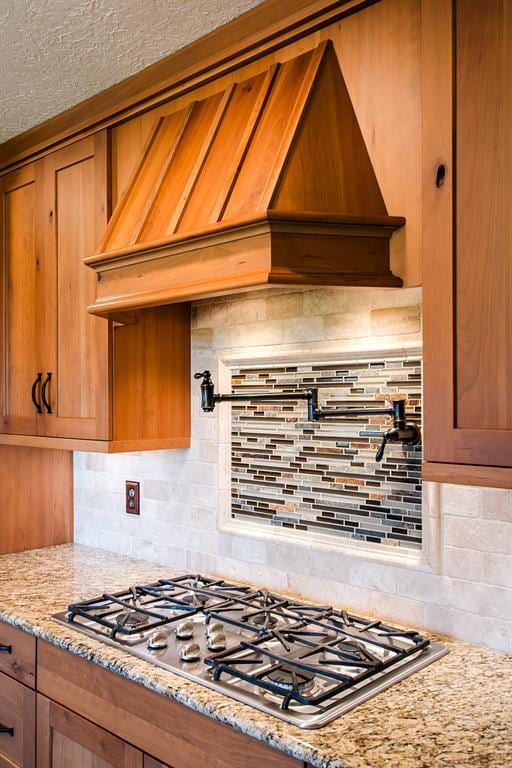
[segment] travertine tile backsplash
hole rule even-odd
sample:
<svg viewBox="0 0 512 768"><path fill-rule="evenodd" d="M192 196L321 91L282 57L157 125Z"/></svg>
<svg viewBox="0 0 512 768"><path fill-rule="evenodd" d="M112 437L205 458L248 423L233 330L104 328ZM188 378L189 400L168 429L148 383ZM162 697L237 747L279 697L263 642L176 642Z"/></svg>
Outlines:
<svg viewBox="0 0 512 768"><path fill-rule="evenodd" d="M260 583L270 588L297 593L315 599L448 633L467 640L511 651L512 643L512 491L425 484L423 504L423 549L385 546L365 541L339 545L338 541L290 540L286 532L262 527L262 533L229 521L230 477L228 463L229 405L223 405L210 415L200 412L198 388L194 399L191 449L119 455L75 454L75 541L170 564L179 568L214 573ZM327 360L367 358L371 351L375 360L395 349L396 355L416 355L421 344L421 292L416 289L379 291L367 290L324 289L320 290L265 291L195 303L193 315L193 370L211 369L221 390L229 386L229 380L217 380L223 361L239 366L261 360ZM141 518L124 514L124 480L141 481Z"/></svg>

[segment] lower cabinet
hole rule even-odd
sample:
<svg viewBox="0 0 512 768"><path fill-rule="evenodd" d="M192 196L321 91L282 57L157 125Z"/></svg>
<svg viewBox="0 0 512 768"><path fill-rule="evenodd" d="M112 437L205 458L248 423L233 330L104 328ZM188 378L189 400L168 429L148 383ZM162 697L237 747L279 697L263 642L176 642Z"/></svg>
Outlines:
<svg viewBox="0 0 512 768"><path fill-rule="evenodd" d="M0 622L0 768L200 768L302 768L306 768L303 763L190 709L72 654Z"/></svg>
<svg viewBox="0 0 512 768"><path fill-rule="evenodd" d="M290 757L252 738L161 695L46 642L38 640L37 661L37 692L66 710L71 710L79 716L74 722L94 723L101 730L116 734L117 743L129 742L141 752L156 759L156 768L217 768L303 768L303 762ZM111 763L102 758L103 762L92 763L92 767L108 768ZM40 768L56 768L61 764L42 762ZM145 757L144 768L155 768ZM140 764L119 762L119 766ZM91 768L90 763L84 763L84 767Z"/></svg>
<svg viewBox="0 0 512 768"><path fill-rule="evenodd" d="M36 696L33 690L4 674L0 672L0 768L35 768L35 730Z"/></svg>
<svg viewBox="0 0 512 768"><path fill-rule="evenodd" d="M37 699L37 768L102 768L141 768L145 765L143 753L119 738L93 724L76 714L38 694Z"/></svg>

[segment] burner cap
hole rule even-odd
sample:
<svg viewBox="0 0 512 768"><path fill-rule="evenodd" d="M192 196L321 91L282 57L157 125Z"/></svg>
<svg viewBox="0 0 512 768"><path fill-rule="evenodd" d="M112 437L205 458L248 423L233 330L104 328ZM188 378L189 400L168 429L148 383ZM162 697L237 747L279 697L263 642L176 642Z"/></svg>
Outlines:
<svg viewBox="0 0 512 768"><path fill-rule="evenodd" d="M356 640L349 640L345 638L336 645L341 652L344 652L355 660L364 662L379 663L381 660L377 654L371 652L365 645L365 644Z"/></svg>
<svg viewBox="0 0 512 768"><path fill-rule="evenodd" d="M146 615L136 611L124 611L116 616L116 622L119 628L136 629L144 626L149 623L148 617Z"/></svg>
<svg viewBox="0 0 512 768"><path fill-rule="evenodd" d="M293 692L302 695L309 694L314 689L315 683L315 677L314 673L307 670L294 669L287 666L279 666L269 672L267 678L285 693Z"/></svg>
<svg viewBox="0 0 512 768"><path fill-rule="evenodd" d="M253 616L248 616L248 622L253 624L257 626L261 626L267 628L271 628L275 627L278 623L278 619L268 611L264 611L266 612L259 613Z"/></svg>

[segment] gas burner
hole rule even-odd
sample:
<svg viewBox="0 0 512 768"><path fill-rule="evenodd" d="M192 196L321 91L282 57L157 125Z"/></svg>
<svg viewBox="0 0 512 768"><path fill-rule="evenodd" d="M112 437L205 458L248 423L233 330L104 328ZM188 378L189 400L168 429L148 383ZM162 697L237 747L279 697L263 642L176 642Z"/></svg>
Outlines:
<svg viewBox="0 0 512 768"><path fill-rule="evenodd" d="M279 665L272 669L266 674L266 678L285 694L292 692L301 696L306 696L312 694L315 688L315 674L307 670L298 670L286 665Z"/></svg>
<svg viewBox="0 0 512 768"><path fill-rule="evenodd" d="M364 643L357 641L345 638L336 643L336 648L344 655L353 660L359 660L363 662L380 663L381 659L377 653L372 652Z"/></svg>
<svg viewBox="0 0 512 768"><path fill-rule="evenodd" d="M131 630L145 627L150 622L146 615L134 610L135 611L124 611L118 614L115 619L118 629L125 628Z"/></svg>
<svg viewBox="0 0 512 768"><path fill-rule="evenodd" d="M266 629L270 629L275 627L278 623L278 620L276 616L272 614L270 610L266 610L256 614L244 617L247 622Z"/></svg>
<svg viewBox="0 0 512 768"><path fill-rule="evenodd" d="M199 608L204 606L207 602L208 598L197 594L193 592L188 592L180 596L180 601L184 603L193 607Z"/></svg>

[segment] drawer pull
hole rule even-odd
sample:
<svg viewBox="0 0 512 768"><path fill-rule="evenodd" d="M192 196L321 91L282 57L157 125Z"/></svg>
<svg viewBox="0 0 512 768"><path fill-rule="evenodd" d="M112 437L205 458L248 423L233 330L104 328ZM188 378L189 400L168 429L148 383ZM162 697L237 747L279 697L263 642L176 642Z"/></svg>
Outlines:
<svg viewBox="0 0 512 768"><path fill-rule="evenodd" d="M4 653L11 654L12 652L12 646L10 645L4 645L0 644L0 653Z"/></svg>
<svg viewBox="0 0 512 768"><path fill-rule="evenodd" d="M42 386L41 393L41 398L44 406L48 414L52 414L52 408L46 396L47 388L52 378L52 373L48 372L45 380Z"/></svg>
<svg viewBox="0 0 512 768"><path fill-rule="evenodd" d="M14 728L6 726L0 724L0 735L4 734L9 736L12 737L14 736Z"/></svg>
<svg viewBox="0 0 512 768"><path fill-rule="evenodd" d="M36 396L38 386L41 384L42 376L42 372L37 373L37 377L33 383L31 391L32 401L38 414L42 414L43 412L42 408Z"/></svg>

